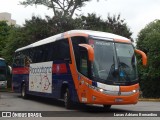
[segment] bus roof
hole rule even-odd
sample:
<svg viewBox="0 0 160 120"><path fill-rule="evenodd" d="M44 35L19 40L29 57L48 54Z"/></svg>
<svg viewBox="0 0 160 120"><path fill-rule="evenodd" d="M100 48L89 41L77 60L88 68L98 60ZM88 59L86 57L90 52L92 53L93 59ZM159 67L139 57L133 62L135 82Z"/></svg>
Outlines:
<svg viewBox="0 0 160 120"><path fill-rule="evenodd" d="M4 58L0 58L0 60L6 60Z"/></svg>
<svg viewBox="0 0 160 120"><path fill-rule="evenodd" d="M31 44L24 47L20 48L15 51L16 52L26 49L38 46L49 43L54 42L54 41L69 37L76 36L94 36L98 38L98 37L103 38L108 38L105 40L112 40L110 41L118 40L122 40L124 42L131 42L128 38L120 36L115 34L104 32L97 31L87 30L73 30L69 31L55 35L44 39Z"/></svg>

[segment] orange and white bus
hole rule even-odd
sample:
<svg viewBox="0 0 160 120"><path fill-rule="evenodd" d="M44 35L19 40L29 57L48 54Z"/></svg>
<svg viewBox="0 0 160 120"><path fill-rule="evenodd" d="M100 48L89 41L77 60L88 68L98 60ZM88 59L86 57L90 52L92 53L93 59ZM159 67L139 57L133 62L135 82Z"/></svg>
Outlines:
<svg viewBox="0 0 160 120"><path fill-rule="evenodd" d="M145 53L141 51L134 48L131 41L124 37L114 34L96 31L86 30L73 30L67 32L52 36L16 50L15 52L12 75L13 90L16 92L21 92L22 97L25 98L29 95L41 96L63 100L66 108L70 108L74 102L82 103L87 104L99 104L103 105L105 109L109 109L113 105L132 104L136 104L138 100L140 87L139 85L137 69L137 64L136 60L135 53L142 55L142 62L145 66L147 62L147 58Z"/></svg>

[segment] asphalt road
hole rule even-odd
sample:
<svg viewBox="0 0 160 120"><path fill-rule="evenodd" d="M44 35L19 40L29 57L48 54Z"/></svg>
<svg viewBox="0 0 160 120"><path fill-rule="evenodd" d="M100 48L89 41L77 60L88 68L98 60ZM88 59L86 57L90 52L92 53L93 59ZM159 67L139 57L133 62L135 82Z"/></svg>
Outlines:
<svg viewBox="0 0 160 120"><path fill-rule="evenodd" d="M134 105L114 105L112 106L110 112L104 111L102 106L93 106L75 105L74 109L69 110L65 109L64 105L62 101L57 101L52 99L48 99L37 97L30 97L32 98L26 100L21 98L19 94L15 93L0 92L0 110L1 112L8 111L20 113L20 117L22 114L25 115L25 114L29 114L24 112L26 111L30 111L31 113L34 112L34 114L37 110L37 117L39 114L39 117L42 116L42 118L37 118L38 120L45 119L45 120L52 119L63 119L68 120L73 119L84 120L109 120L113 119L117 120L121 119L122 120L130 120L134 119L135 120L139 120L143 119L148 120L152 119L156 120L160 119L160 117L152 117L152 115L155 116L157 115L160 116L160 102L138 102L138 104ZM9 119L21 119L19 116L18 118L13 118L1 117L0 119L8 120ZM35 118L23 118L23 119L30 120L34 119L35 120ZM145 117L140 117L139 114L144 114L144 116ZM151 115L149 117L145 116L146 114L150 114ZM132 114L130 118L130 113ZM43 112L43 111L47 111L48 112ZM53 117L49 117L50 116L55 116ZM153 114L150 113L155 113ZM44 117L45 116L46 116L48 117Z"/></svg>

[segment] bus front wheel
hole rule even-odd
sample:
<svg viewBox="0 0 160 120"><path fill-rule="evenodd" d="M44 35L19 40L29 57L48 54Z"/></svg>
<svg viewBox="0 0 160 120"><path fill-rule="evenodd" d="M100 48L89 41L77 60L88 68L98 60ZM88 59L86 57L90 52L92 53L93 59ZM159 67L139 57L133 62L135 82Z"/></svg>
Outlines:
<svg viewBox="0 0 160 120"><path fill-rule="evenodd" d="M70 93L68 87L65 91L64 96L64 100L65 108L67 109L71 109L72 107L72 103Z"/></svg>
<svg viewBox="0 0 160 120"><path fill-rule="evenodd" d="M21 97L24 99L28 98L27 97L26 91L26 87L25 83L22 84L21 93Z"/></svg>

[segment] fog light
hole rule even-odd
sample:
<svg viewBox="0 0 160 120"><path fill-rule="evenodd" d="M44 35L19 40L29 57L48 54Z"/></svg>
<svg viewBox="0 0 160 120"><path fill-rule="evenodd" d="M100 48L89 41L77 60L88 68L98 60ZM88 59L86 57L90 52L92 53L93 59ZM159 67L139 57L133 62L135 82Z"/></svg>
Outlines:
<svg viewBox="0 0 160 120"><path fill-rule="evenodd" d="M136 90L131 91L134 93L136 93Z"/></svg>
<svg viewBox="0 0 160 120"><path fill-rule="evenodd" d="M94 96L92 96L92 100L95 101L96 99L96 97Z"/></svg>

